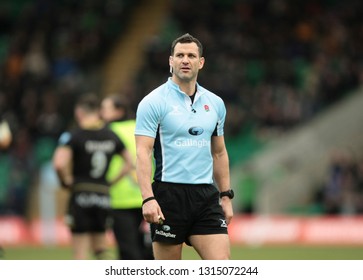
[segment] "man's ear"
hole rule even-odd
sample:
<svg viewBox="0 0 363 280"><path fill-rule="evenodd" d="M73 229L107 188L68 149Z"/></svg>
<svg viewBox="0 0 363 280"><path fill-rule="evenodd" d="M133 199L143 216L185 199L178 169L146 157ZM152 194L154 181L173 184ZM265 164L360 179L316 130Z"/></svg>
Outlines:
<svg viewBox="0 0 363 280"><path fill-rule="evenodd" d="M201 57L199 61L199 69L202 69L204 65L205 61L204 57Z"/></svg>
<svg viewBox="0 0 363 280"><path fill-rule="evenodd" d="M173 62L173 57L171 56L169 56L169 62L170 70L169 70L172 75L173 72L172 64Z"/></svg>

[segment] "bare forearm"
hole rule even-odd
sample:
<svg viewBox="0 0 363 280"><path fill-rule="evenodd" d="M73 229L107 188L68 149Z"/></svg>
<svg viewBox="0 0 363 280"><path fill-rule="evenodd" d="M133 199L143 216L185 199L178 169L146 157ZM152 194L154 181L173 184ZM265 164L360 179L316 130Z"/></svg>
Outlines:
<svg viewBox="0 0 363 280"><path fill-rule="evenodd" d="M151 185L152 171L152 157L153 151L154 139L146 136L135 136L136 144L136 172L137 178L140 188L143 199L153 196L153 193Z"/></svg>
<svg viewBox="0 0 363 280"><path fill-rule="evenodd" d="M141 192L143 199L153 196L151 185L152 170L151 155L143 154L137 156L136 166L136 170L137 178L141 191Z"/></svg>
<svg viewBox="0 0 363 280"><path fill-rule="evenodd" d="M222 152L214 155L214 160L213 167L214 177L217 185L220 191L226 191L230 189L230 181L229 162L228 155L226 149Z"/></svg>
<svg viewBox="0 0 363 280"><path fill-rule="evenodd" d="M64 169L57 169L56 172L60 182L62 186L63 187L68 188L72 185L74 180L72 175L68 170Z"/></svg>
<svg viewBox="0 0 363 280"><path fill-rule="evenodd" d="M61 148L57 148L54 154L53 161L53 165L59 179L63 187L69 187L73 184L74 180L72 172L71 163L72 153L70 149L65 147L59 147Z"/></svg>
<svg viewBox="0 0 363 280"><path fill-rule="evenodd" d="M214 176L215 180L220 192L229 191L227 190L231 189L230 183L229 162L228 155L226 149L222 149L220 153L214 154L214 166L213 164L214 172ZM226 223L229 224L233 216L232 200L228 197L225 196L221 198L221 205L225 215Z"/></svg>

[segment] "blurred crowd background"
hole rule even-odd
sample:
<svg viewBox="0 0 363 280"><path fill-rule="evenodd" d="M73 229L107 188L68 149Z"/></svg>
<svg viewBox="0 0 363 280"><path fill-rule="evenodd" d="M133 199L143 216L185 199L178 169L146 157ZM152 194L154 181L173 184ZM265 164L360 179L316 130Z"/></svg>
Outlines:
<svg viewBox="0 0 363 280"><path fill-rule="evenodd" d="M200 39L204 46L205 68L200 72L199 83L223 97L229 114L225 128L227 145L232 167L248 161L272 139L276 139L298 127L304 125L335 104L356 93L363 83L363 4L361 0L338 1L334 0L205 0L198 1L186 0L158 1L168 6L161 28L144 40L145 44L139 47L142 54L142 64L132 80L117 90L128 98L131 108L135 110L139 101L151 90L165 81L169 75L168 59L172 40L187 32ZM10 0L0 2L0 116L8 121L14 136L13 143L8 150L0 152L0 215L17 215L28 217L32 207L31 198L38 191L44 166L48 166L60 133L73 125L73 104L78 95L90 90L104 96L102 73L105 61L130 25L135 24L132 20L133 12L150 0L86 0L82 1L66 0ZM346 147L337 147L326 170L327 176L316 187L311 199L318 214L363 213L363 150L359 154L346 152ZM249 203L242 206L236 205L237 211L243 213L255 213L253 188L258 188L252 177L242 182L248 186L233 186L248 189ZM142 24L147 25L150 18L145 17Z"/></svg>

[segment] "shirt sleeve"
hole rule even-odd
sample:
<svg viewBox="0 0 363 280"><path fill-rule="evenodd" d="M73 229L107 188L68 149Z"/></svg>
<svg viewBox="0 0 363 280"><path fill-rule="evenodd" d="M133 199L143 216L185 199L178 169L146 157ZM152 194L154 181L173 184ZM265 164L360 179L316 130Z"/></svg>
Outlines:
<svg viewBox="0 0 363 280"><path fill-rule="evenodd" d="M220 136L224 135L224 127L226 116L226 108L224 103L222 99L220 99L220 101L218 104L218 120L216 130L214 136Z"/></svg>
<svg viewBox="0 0 363 280"><path fill-rule="evenodd" d="M136 114L136 120L135 135L149 136L155 138L160 121L160 107L161 107L159 102L155 102L155 100L152 96L148 95L139 103Z"/></svg>
<svg viewBox="0 0 363 280"><path fill-rule="evenodd" d="M126 145L125 144L122 140L115 132L110 129L110 131L114 141L115 141L116 145L116 149L114 150L118 153L121 153L122 152L126 149Z"/></svg>
<svg viewBox="0 0 363 280"><path fill-rule="evenodd" d="M58 146L67 146L71 145L72 139L72 134L69 132L63 132L59 138L58 142Z"/></svg>

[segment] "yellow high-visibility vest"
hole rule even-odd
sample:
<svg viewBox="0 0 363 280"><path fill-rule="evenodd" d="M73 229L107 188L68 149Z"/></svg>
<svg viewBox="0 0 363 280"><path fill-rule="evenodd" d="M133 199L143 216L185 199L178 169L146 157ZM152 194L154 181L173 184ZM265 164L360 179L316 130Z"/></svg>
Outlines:
<svg viewBox="0 0 363 280"><path fill-rule="evenodd" d="M136 181L136 171L130 176L126 176L111 186L110 191L111 208L117 209L140 208L142 205L142 199L141 192L139 186ZM109 126L119 137L122 141L130 153L135 165L136 159L136 148L134 132L136 123L135 120L127 120L125 121L119 121L111 122ZM116 177L123 165L124 161L121 156L117 155L112 158L107 174L107 179L109 180Z"/></svg>

